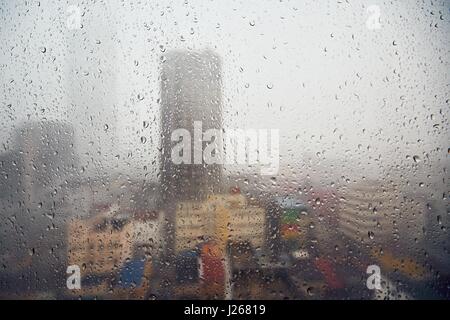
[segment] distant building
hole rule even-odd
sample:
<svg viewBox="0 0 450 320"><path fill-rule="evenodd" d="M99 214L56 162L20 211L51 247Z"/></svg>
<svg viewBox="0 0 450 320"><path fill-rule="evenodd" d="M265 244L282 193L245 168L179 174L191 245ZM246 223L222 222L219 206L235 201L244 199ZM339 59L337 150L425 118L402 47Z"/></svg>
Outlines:
<svg viewBox="0 0 450 320"><path fill-rule="evenodd" d="M68 293L78 296L92 296L124 298L145 298L150 287L150 278L154 272L153 267L162 252L163 237L162 232L162 225L164 217L160 211L151 215L141 214L133 218L127 214L123 214L119 207L117 205L101 209L91 217L78 219L72 219L68 225L68 265L74 265L83 266L82 291Z"/></svg>
<svg viewBox="0 0 450 320"><path fill-rule="evenodd" d="M14 271L21 267L19 262L26 259L28 255L28 250L21 248L17 248L17 244L22 236L16 232L18 226L11 222L15 221L17 216L21 217L20 213L24 211L24 199L25 195L21 181L23 173L23 167L20 155L18 151L13 151L0 154L0 218L3 223L0 224L0 262L7 266L14 265ZM12 269L4 271L12 271Z"/></svg>
<svg viewBox="0 0 450 320"><path fill-rule="evenodd" d="M55 121L50 121L46 122L36 122L28 123L19 128L16 133L16 140L23 166L22 182L27 194L25 201L26 206L30 208L50 209L55 207L54 202L63 198L68 191L67 185L69 181L74 179L77 173L78 158L74 145L74 132L71 125Z"/></svg>
<svg viewBox="0 0 450 320"><path fill-rule="evenodd" d="M193 164L173 164L171 157L171 153L174 143L171 139L172 132L176 129L183 128L189 131L194 145L194 122L201 121L203 130L212 129L222 129L222 78L221 61L218 55L208 50L204 51L171 51L164 55L161 74L161 118L162 136L161 169L162 199L165 204L169 201L203 199L209 194L218 193L221 187L222 177L222 164ZM190 154L194 154L193 147Z"/></svg>
<svg viewBox="0 0 450 320"><path fill-rule="evenodd" d="M49 286L53 286L52 281L61 281L57 277L65 277L65 232L66 220L73 210L70 206L70 202L66 201L71 191L70 184L75 178L77 174L78 158L74 146L74 133L71 125L56 121L48 121L44 122L28 122L17 129L16 134L17 151L20 157L20 184L23 194L23 214L18 215L15 226L21 230L20 234L26 235L20 243L32 256L31 268L36 276L36 282L32 279L32 283L46 282Z"/></svg>
<svg viewBox="0 0 450 320"><path fill-rule="evenodd" d="M22 163L20 155L18 151L9 152L0 154L0 201L2 213L7 211L11 212L14 207L18 208L18 204L23 200L23 193L21 189L20 184L22 173Z"/></svg>
<svg viewBox="0 0 450 320"><path fill-rule="evenodd" d="M133 238L134 226L129 220L115 217L112 212L104 212L88 219L74 219L68 226L68 265L75 265L84 266L88 274L110 274L118 267L120 268L125 262L125 260L132 257L134 237Z"/></svg>
<svg viewBox="0 0 450 320"><path fill-rule="evenodd" d="M368 244L372 245L376 244L381 245L392 245L398 240L398 223L399 214L397 211L400 206L401 200L397 197L398 193L391 187L385 187L374 181L361 183L343 191L341 195L344 200L340 201L339 220L339 229L343 235L361 245Z"/></svg>
<svg viewBox="0 0 450 320"><path fill-rule="evenodd" d="M190 201L180 202L177 207L176 213L175 230L175 251L178 252L195 248L196 246L209 240L213 240L222 251L225 251L228 241L242 242L246 241L252 244L253 248L260 248L264 245L266 228L266 210L260 207L248 204L246 199L243 195L237 194L232 195L216 195L210 196L205 202Z"/></svg>

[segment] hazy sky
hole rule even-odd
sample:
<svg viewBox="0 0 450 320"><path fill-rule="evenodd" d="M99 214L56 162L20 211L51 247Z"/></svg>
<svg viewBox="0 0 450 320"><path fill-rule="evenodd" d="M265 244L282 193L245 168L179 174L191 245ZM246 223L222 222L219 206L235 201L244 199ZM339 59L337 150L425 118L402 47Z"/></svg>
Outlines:
<svg viewBox="0 0 450 320"><path fill-rule="evenodd" d="M338 175L359 172L377 178L386 166L395 163L408 166L412 160L406 156L418 155L423 159L421 172L441 175L444 164L448 166L449 114L450 2L444 1L203 1L4 1L0 2L0 90L1 96L0 137L1 149L11 149L11 133L17 124L29 120L60 119L73 123L76 129L82 164L90 172L97 170L90 159L94 156L101 167L140 176L145 165L151 177L158 172L160 56L171 49L199 50L211 47L223 60L223 102L225 126L239 128L276 128L280 130L281 164L284 172L301 174L309 167L308 156L319 162L331 162L340 167ZM69 30L66 23L70 4L80 8L83 29ZM366 23L374 13L367 8L374 5L379 7L381 28L369 29Z"/></svg>

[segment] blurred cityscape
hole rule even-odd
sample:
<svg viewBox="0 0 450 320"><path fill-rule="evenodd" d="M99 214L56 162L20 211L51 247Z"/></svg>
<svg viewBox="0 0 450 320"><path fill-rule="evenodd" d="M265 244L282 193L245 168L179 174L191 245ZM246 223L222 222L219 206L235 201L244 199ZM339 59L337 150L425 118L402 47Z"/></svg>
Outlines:
<svg viewBox="0 0 450 320"><path fill-rule="evenodd" d="M450 267L448 223L449 209L440 198L419 193L402 180L395 167L383 173L383 180L363 179L349 183L323 184L320 175L325 170L339 172L339 166L321 163L305 174L303 180L294 180L285 175L263 176L251 173L226 174L220 164L175 164L171 159L173 129L183 128L193 134L195 121L201 121L204 129L223 128L222 75L221 58L211 50L185 52L181 50L167 52L161 61L160 134L160 162L151 164L158 168L158 182L144 177L135 180L119 173L112 175L105 172L80 178L80 155L75 146L76 135L81 133L69 123L57 121L26 122L15 131L15 150L0 154L0 208L2 216L0 226L0 298L47 299L383 299L450 299ZM366 286L367 268L372 265L380 266L383 289L371 290ZM67 266L78 265L81 271L81 289L67 289ZM104 140L101 147L108 148L115 142ZM100 122L99 130L106 130Z"/></svg>

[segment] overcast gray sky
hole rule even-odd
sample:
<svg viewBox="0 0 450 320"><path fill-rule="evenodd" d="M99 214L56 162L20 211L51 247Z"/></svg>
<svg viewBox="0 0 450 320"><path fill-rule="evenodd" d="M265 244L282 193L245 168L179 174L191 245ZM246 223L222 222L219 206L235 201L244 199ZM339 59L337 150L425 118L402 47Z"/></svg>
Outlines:
<svg viewBox="0 0 450 320"><path fill-rule="evenodd" d="M11 134L18 123L30 120L59 119L73 123L77 131L77 147L80 151L82 164L90 173L95 171L90 159L95 156L102 167L140 177L143 166L147 165L150 176L156 177L158 169L160 56L170 49L199 50L210 47L223 58L223 102L225 126L237 128L276 128L280 129L281 173L303 175L312 164L305 159L310 156L318 162L330 162L340 167L337 175L351 174L378 177L386 166L396 163L407 167L412 160L406 156L419 155L423 161L422 175L440 176L448 164L449 117L450 2L444 1L325 1L51 1L4 1L0 2L0 92L1 96L0 135L1 150L12 149ZM67 26L68 9L71 4L80 8L83 29L69 30ZM381 28L367 28L367 21L374 13L367 8L374 5L379 7ZM151 124L145 129L142 121L147 121ZM144 145L141 136L148 138Z"/></svg>

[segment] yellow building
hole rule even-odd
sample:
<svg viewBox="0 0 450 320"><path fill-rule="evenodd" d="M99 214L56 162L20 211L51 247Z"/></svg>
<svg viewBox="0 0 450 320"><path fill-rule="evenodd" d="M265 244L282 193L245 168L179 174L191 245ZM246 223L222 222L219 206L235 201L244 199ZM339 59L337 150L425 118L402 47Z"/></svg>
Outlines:
<svg viewBox="0 0 450 320"><path fill-rule="evenodd" d="M133 248L134 236L133 232L134 228L133 223L127 220L121 220L115 219L107 213L103 213L89 219L78 219L73 221L69 224L68 255L68 261L69 265L77 265L86 270L85 272L91 274L107 274L115 271L122 266L126 259L131 257Z"/></svg>
<svg viewBox="0 0 450 320"><path fill-rule="evenodd" d="M175 233L175 248L176 252L194 248L197 245L206 240L212 240L224 249L228 241L248 241L256 248L260 247L264 244L265 228L265 209L248 204L246 198L240 194L220 195L210 195L204 202L190 201L186 201L179 203L176 210Z"/></svg>

